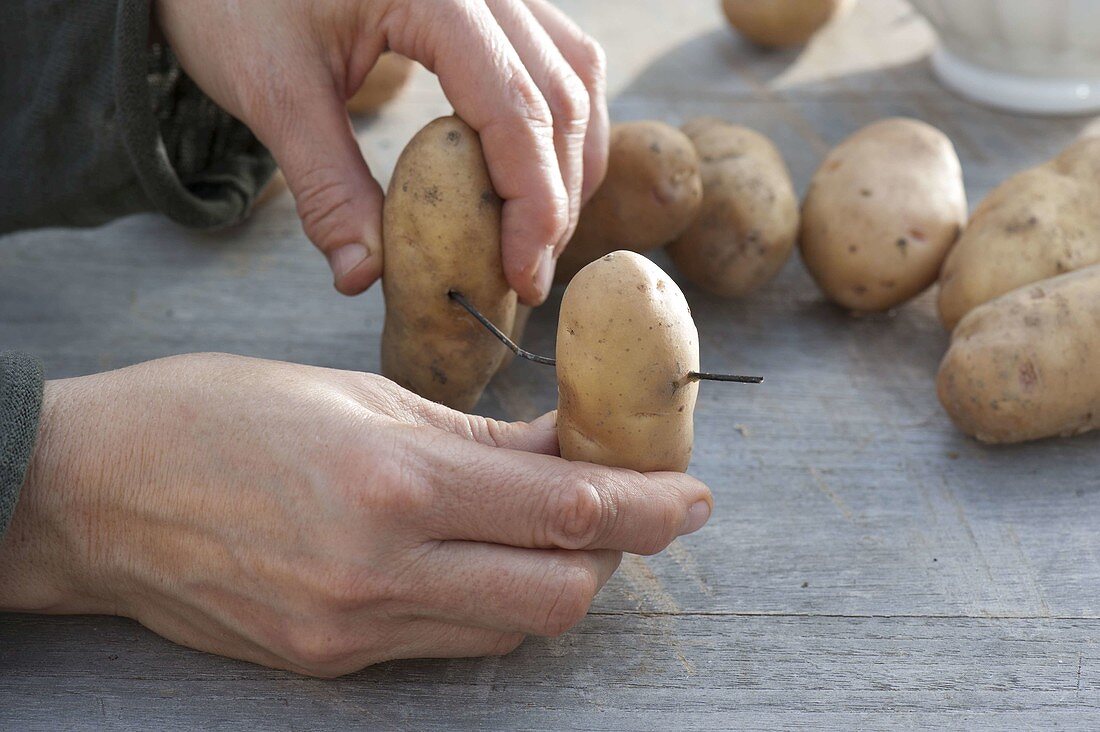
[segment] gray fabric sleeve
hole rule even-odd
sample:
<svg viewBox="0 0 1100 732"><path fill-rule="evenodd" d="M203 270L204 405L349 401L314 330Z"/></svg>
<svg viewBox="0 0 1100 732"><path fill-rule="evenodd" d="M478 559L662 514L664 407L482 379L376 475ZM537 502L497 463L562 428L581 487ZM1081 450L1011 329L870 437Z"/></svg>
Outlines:
<svg viewBox="0 0 1100 732"><path fill-rule="evenodd" d="M185 226L208 228L237 223L246 216L258 191L274 172L274 161L248 129L215 105L183 72L167 47L150 41L150 2L146 0L11 0L0 4L0 143L0 233L43 226L89 226L138 211L158 210Z"/></svg>
<svg viewBox="0 0 1100 732"><path fill-rule="evenodd" d="M1 352L0 357L0 538L5 533L10 524L26 473L36 438L43 391L43 377L40 363L28 355L17 352Z"/></svg>

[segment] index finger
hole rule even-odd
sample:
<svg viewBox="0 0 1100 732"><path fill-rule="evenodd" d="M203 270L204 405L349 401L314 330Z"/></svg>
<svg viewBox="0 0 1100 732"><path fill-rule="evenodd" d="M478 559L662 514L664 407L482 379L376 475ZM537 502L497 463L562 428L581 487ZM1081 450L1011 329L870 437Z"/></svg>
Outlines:
<svg viewBox="0 0 1100 732"><path fill-rule="evenodd" d="M421 522L433 539L478 541L530 548L608 549L652 555L666 548L676 537L699 530L709 517L713 500L708 486L686 474L670 472L644 474L633 471L569 461L557 457L486 446L449 435L447 440L432 440L430 453L421 447L419 459L431 466L429 514Z"/></svg>
<svg viewBox="0 0 1100 732"><path fill-rule="evenodd" d="M508 38L483 2L416 3L406 12L425 16L407 19L401 30L387 33L390 48L420 62L438 75L443 90L458 116L479 133L493 186L504 201L502 228L502 262L508 281L524 303L537 306L546 299L554 272L554 246L563 236L569 224L569 201L555 150L553 121L550 109Z"/></svg>

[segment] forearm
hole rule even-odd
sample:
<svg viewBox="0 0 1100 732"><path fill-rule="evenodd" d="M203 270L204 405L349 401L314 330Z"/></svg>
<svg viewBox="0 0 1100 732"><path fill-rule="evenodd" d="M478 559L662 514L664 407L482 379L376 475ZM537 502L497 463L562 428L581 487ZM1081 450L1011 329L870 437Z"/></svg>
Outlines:
<svg viewBox="0 0 1100 732"><path fill-rule="evenodd" d="M39 363L27 355L16 352L0 353L0 609L29 609L42 604L40 573L27 570L34 564L30 560L41 545L33 540L29 530L30 519L36 512L29 491L24 491L32 455L38 441L43 393L42 373ZM19 503L19 520L14 519Z"/></svg>
<svg viewBox="0 0 1100 732"><path fill-rule="evenodd" d="M97 473L95 466L74 453L73 441L63 438L65 421L76 418L71 405L63 406L65 392L74 388L75 380L42 382L40 372L22 376L21 392L32 395L38 401L22 416L7 403L0 405L0 439L6 440L0 459L17 461L23 468L12 474L18 500L7 514L6 532L0 535L0 611L42 612L47 613L112 612L111 604L100 599L95 589L105 584L86 559L91 542L88 537L91 508L87 502L88 494L79 488L81 472ZM33 410L35 426L30 427ZM25 426L12 428L17 422Z"/></svg>
<svg viewBox="0 0 1100 732"><path fill-rule="evenodd" d="M125 0L71 0L48 3L24 0L0 6L0 38L4 39L6 60L0 67L0 120L5 133L0 140L0 233L23 228L57 225L94 225L137 211L158 210L184 225L207 228L234 223L246 215L256 194L275 169L271 158L246 127L218 108L181 72L173 56L159 44L150 43L150 3Z"/></svg>

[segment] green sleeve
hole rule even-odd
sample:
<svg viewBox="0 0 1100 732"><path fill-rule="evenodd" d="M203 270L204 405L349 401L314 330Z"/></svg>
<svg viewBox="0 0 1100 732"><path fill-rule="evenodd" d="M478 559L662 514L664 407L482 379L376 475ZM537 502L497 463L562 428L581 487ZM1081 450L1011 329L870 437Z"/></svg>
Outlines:
<svg viewBox="0 0 1100 732"><path fill-rule="evenodd" d="M267 151L244 125L220 109L182 72L172 53L162 45L150 42L150 1L141 0L11 0L0 4L0 214L0 233L43 226L92 226L135 212L157 210L185 226L207 228L237 223L246 216L258 192L276 167Z"/></svg>
<svg viewBox="0 0 1100 732"><path fill-rule="evenodd" d="M18 352L0 352L0 538L4 534L10 524L35 442L42 399L43 381L41 365L34 358Z"/></svg>

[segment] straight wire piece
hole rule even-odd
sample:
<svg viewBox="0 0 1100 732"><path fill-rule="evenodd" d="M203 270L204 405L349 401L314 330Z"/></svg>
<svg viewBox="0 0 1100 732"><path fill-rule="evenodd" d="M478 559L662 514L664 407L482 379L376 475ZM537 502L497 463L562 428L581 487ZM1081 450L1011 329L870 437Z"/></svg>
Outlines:
<svg viewBox="0 0 1100 732"><path fill-rule="evenodd" d="M516 355L527 360L540 364L556 366L556 359L534 354L523 349L514 342L486 317L461 293L454 290L449 290L448 297L456 302ZM688 379L696 381L703 380L750 384L759 384L764 381L764 377L702 372L693 372L687 374Z"/></svg>
<svg viewBox="0 0 1100 732"><path fill-rule="evenodd" d="M765 377L757 376L744 376L727 374L704 372L689 372L688 378L694 380L706 380L727 382L751 384L758 384L763 383Z"/></svg>

